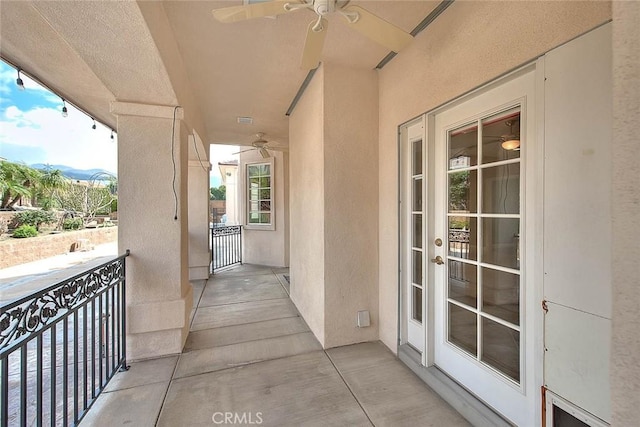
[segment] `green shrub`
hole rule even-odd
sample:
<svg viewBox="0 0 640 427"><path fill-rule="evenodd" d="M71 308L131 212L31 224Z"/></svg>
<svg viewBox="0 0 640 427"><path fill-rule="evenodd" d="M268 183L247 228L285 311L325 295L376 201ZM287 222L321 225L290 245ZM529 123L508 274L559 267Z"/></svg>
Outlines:
<svg viewBox="0 0 640 427"><path fill-rule="evenodd" d="M81 218L65 218L63 222L63 229L66 230L77 230L83 227L83 219Z"/></svg>
<svg viewBox="0 0 640 427"><path fill-rule="evenodd" d="M117 212L118 208L118 200L116 199L114 199L111 201L110 208L111 213L116 212Z"/></svg>
<svg viewBox="0 0 640 427"><path fill-rule="evenodd" d="M56 221L56 217L55 213L51 211L37 210L31 210L17 213L15 216L18 226L27 225L33 226L38 232L41 225L47 223L51 223Z"/></svg>
<svg viewBox="0 0 640 427"><path fill-rule="evenodd" d="M19 227L13 232L12 237L17 238L23 238L34 237L38 235L38 231L37 230L34 226L28 225L22 225Z"/></svg>

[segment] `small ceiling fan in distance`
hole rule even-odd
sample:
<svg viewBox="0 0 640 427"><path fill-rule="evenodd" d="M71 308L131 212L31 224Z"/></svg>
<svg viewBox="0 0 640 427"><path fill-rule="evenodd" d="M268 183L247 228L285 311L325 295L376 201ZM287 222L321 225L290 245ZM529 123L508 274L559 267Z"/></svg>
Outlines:
<svg viewBox="0 0 640 427"><path fill-rule="evenodd" d="M349 4L350 0L276 0L231 7L212 10L213 16L219 21L225 23L231 23L256 18L283 14L303 9L313 10L317 15L317 19L311 22L308 27L302 59L301 68L310 70L318 67L328 26L328 22L325 16L332 13L337 13L343 16L348 26L359 32L373 41L397 53L409 44L412 40L413 36L392 24L361 7Z"/></svg>
<svg viewBox="0 0 640 427"><path fill-rule="evenodd" d="M238 154L254 150L257 150L264 159L271 157L271 155L267 149L274 151L287 151L287 147L268 146L270 142L264 139L265 134L261 132L256 134L256 138L251 144L252 148L251 148L234 153L232 154Z"/></svg>

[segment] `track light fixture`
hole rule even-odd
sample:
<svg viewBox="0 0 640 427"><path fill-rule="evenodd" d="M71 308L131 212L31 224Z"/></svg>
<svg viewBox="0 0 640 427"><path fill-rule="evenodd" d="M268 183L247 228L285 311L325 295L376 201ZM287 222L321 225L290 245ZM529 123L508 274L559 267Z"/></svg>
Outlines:
<svg viewBox="0 0 640 427"><path fill-rule="evenodd" d="M96 122L94 118L91 118L93 122L92 129L94 129L95 131L96 127Z"/></svg>
<svg viewBox="0 0 640 427"><path fill-rule="evenodd" d="M68 117L68 111L66 106L66 102L62 97L63 106L61 112L63 117Z"/></svg>
<svg viewBox="0 0 640 427"><path fill-rule="evenodd" d="M24 91L25 89L24 83L20 75L21 70L22 71L19 67L17 70L17 76L16 83L19 89L20 90Z"/></svg>

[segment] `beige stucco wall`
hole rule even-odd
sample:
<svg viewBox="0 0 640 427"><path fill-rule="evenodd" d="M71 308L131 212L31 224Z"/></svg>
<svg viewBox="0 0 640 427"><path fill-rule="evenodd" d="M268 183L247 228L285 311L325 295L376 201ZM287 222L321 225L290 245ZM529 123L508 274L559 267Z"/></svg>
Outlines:
<svg viewBox="0 0 640 427"><path fill-rule="evenodd" d="M380 339L395 352L397 343L397 256L398 250L397 229L397 129L399 125L484 83L607 21L611 16L611 5L607 2L455 2L430 26L416 37L415 42L380 71L379 190L379 240L380 244L379 265Z"/></svg>
<svg viewBox="0 0 640 427"><path fill-rule="evenodd" d="M640 17L640 2L615 2L613 8L613 76L614 84L612 164L612 199L613 242L612 261L613 283L613 318L611 360L611 381L613 426L636 425L640 416L640 319L637 314L640 303L640 245L640 203L638 196L640 185L640 176L637 172L637 166L640 162L638 127L640 120Z"/></svg>
<svg viewBox="0 0 640 427"><path fill-rule="evenodd" d="M257 150L250 150L240 154L240 164L238 172L239 191L243 201L240 205L243 210L240 215L244 220L245 227L243 231L243 263L280 267L288 266L287 254L288 240L288 233L287 229L289 225L286 221L286 200L288 196L287 181L284 177L288 174L287 165L283 158L288 155L282 152L269 151L274 158L274 164L275 174L274 178L275 212L275 229L271 230L265 229L253 229L246 225L245 212L246 205L245 198L246 167L247 163L268 161L263 159Z"/></svg>
<svg viewBox="0 0 640 427"><path fill-rule="evenodd" d="M291 222L291 256L292 298L322 344L326 348L377 339L378 314L377 269L377 156L377 73L371 70L353 69L333 64L322 64L290 120L291 171ZM356 328L356 315L359 310L369 310L371 318L371 327Z"/></svg>
<svg viewBox="0 0 640 427"><path fill-rule="evenodd" d="M324 64L324 175L325 309L325 348L377 339L378 315L377 272L377 221L378 189L376 168L378 151L377 143L378 135L378 105L377 72L371 70L353 69L333 64ZM370 328L356 328L356 316L358 310L369 310L372 321Z"/></svg>
<svg viewBox="0 0 640 427"><path fill-rule="evenodd" d="M154 41L157 52L163 62L164 67L180 105L184 107L185 121L190 127L190 131L194 129L201 135L206 135L202 118L199 107L196 102L190 81L170 23L169 22L162 2L152 1L136 2L148 27L150 34Z"/></svg>
<svg viewBox="0 0 640 427"><path fill-rule="evenodd" d="M171 156L172 107L149 107L131 104L114 106L118 119L119 147L118 153L119 201L119 253L130 248L131 254L127 261L127 345L128 359L135 360L180 352L188 332L188 319L192 303L192 289L188 279L187 160L187 130L180 120L176 120L174 152L176 167L177 220L172 187L173 177L173 164ZM135 115L157 113L160 117ZM161 151L157 147L163 145L167 148Z"/></svg>
<svg viewBox="0 0 640 427"><path fill-rule="evenodd" d="M324 283L325 278L324 213L324 147L323 104L324 70L320 67L311 82L290 118L289 138L290 143L290 220L291 298L320 343L324 345L325 318L324 305L325 294Z"/></svg>

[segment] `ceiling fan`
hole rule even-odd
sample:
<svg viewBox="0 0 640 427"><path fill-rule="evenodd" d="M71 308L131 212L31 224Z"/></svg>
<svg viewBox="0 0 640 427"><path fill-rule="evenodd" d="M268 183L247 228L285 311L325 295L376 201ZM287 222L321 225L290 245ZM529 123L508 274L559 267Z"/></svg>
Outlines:
<svg viewBox="0 0 640 427"><path fill-rule="evenodd" d="M254 150L257 150L263 158L268 158L272 156L267 149L274 151L287 151L287 147L282 147L270 146L267 144L271 143L264 138L265 134L261 132L256 134L256 138L251 144L252 148L251 148L234 153L232 154L238 154Z"/></svg>
<svg viewBox="0 0 640 427"><path fill-rule="evenodd" d="M395 52L399 52L411 42L413 36L392 24L361 7L349 4L351 0L276 0L272 1L223 8L213 10L213 15L219 22L230 23L261 17L274 16L302 9L310 9L318 15L317 19L311 22L308 27L302 59L301 68L310 70L318 67L328 26L328 22L325 16L334 12L343 16L350 27L377 43Z"/></svg>
<svg viewBox="0 0 640 427"><path fill-rule="evenodd" d="M520 151L520 137L518 133L514 132L514 125L518 122L518 129L520 120L518 118L505 121L504 124L505 126L509 127L509 133L498 136L487 135L483 135L483 138L492 138L492 140L487 142L500 142L501 146L504 150L511 151Z"/></svg>

